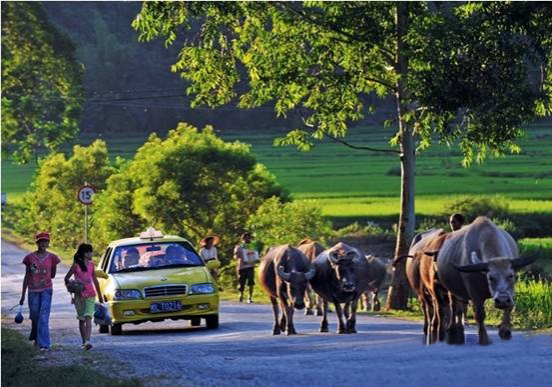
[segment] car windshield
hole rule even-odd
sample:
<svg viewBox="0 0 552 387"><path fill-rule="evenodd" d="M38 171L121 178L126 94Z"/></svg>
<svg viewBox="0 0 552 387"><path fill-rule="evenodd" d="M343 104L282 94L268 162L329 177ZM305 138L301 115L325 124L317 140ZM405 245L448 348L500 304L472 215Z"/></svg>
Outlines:
<svg viewBox="0 0 552 387"><path fill-rule="evenodd" d="M201 259L189 244L185 243L158 243L152 242L142 244L130 245L117 247L114 252L112 258L109 272L112 273L149 270L173 267L199 266L204 264Z"/></svg>

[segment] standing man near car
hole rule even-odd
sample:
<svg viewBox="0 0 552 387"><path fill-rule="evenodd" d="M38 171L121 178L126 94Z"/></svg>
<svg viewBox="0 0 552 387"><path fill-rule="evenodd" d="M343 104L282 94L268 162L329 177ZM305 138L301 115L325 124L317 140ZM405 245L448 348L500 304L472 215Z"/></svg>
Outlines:
<svg viewBox="0 0 552 387"><path fill-rule="evenodd" d="M237 266L238 282L238 289L240 294L239 298L239 302L243 302L243 294L246 283L249 287L249 296L248 303L253 303L253 299L252 299L254 287L254 266L259 260L259 252L257 248L257 245L252 242L253 238L252 234L249 232L245 232L241 237L241 243L235 246L234 253L234 257L238 262Z"/></svg>

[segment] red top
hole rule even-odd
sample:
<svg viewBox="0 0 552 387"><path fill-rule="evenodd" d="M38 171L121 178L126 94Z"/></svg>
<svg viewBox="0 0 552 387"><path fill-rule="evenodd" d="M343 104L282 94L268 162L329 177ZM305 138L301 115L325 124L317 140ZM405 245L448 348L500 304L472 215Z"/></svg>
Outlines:
<svg viewBox="0 0 552 387"><path fill-rule="evenodd" d="M80 295L82 298L95 297L96 295L93 280L93 274L95 269L94 265L92 261L87 261L87 271L82 271L79 265L75 264L74 276L76 280L84 285L84 288Z"/></svg>
<svg viewBox="0 0 552 387"><path fill-rule="evenodd" d="M60 259L55 254L49 253L43 258L39 258L35 253L30 253L23 259L23 263L29 268L28 285L29 292L37 292L52 288L51 272L56 265L60 263Z"/></svg>

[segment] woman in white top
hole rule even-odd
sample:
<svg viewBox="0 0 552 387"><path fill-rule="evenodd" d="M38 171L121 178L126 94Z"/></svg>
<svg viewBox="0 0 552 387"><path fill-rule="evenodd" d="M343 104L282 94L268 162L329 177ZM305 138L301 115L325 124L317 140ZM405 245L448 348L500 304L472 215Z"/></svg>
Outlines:
<svg viewBox="0 0 552 387"><path fill-rule="evenodd" d="M216 246L220 240L218 236L207 236L200 241L200 247L199 254L204 261L206 262L210 260L218 259L217 250ZM216 269L211 270L211 274L218 283L218 273ZM219 285L219 290L223 291L222 289Z"/></svg>

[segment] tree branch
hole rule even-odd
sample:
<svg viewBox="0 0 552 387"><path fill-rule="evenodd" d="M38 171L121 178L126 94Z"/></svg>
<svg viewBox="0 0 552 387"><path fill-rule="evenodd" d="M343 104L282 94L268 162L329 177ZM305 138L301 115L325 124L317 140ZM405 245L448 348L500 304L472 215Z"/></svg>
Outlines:
<svg viewBox="0 0 552 387"><path fill-rule="evenodd" d="M324 132L324 135L334 141L342 144L350 148L360 150L366 150L374 152L379 152L394 153L398 154L402 153L398 150L390 149L381 149L363 146L359 146L353 145L341 139Z"/></svg>
<svg viewBox="0 0 552 387"><path fill-rule="evenodd" d="M330 24L326 23L322 23L312 18L303 12L292 7L289 3L283 2L275 2L276 5L280 6L280 8L286 9L296 15L308 22L315 25L322 27L327 28L334 32L344 36L354 41L362 43L369 44L370 43L357 36L344 31ZM380 51L382 55L389 65L395 66L395 62L393 53L389 51L382 47L377 46ZM345 41L345 43L351 43L346 41Z"/></svg>

